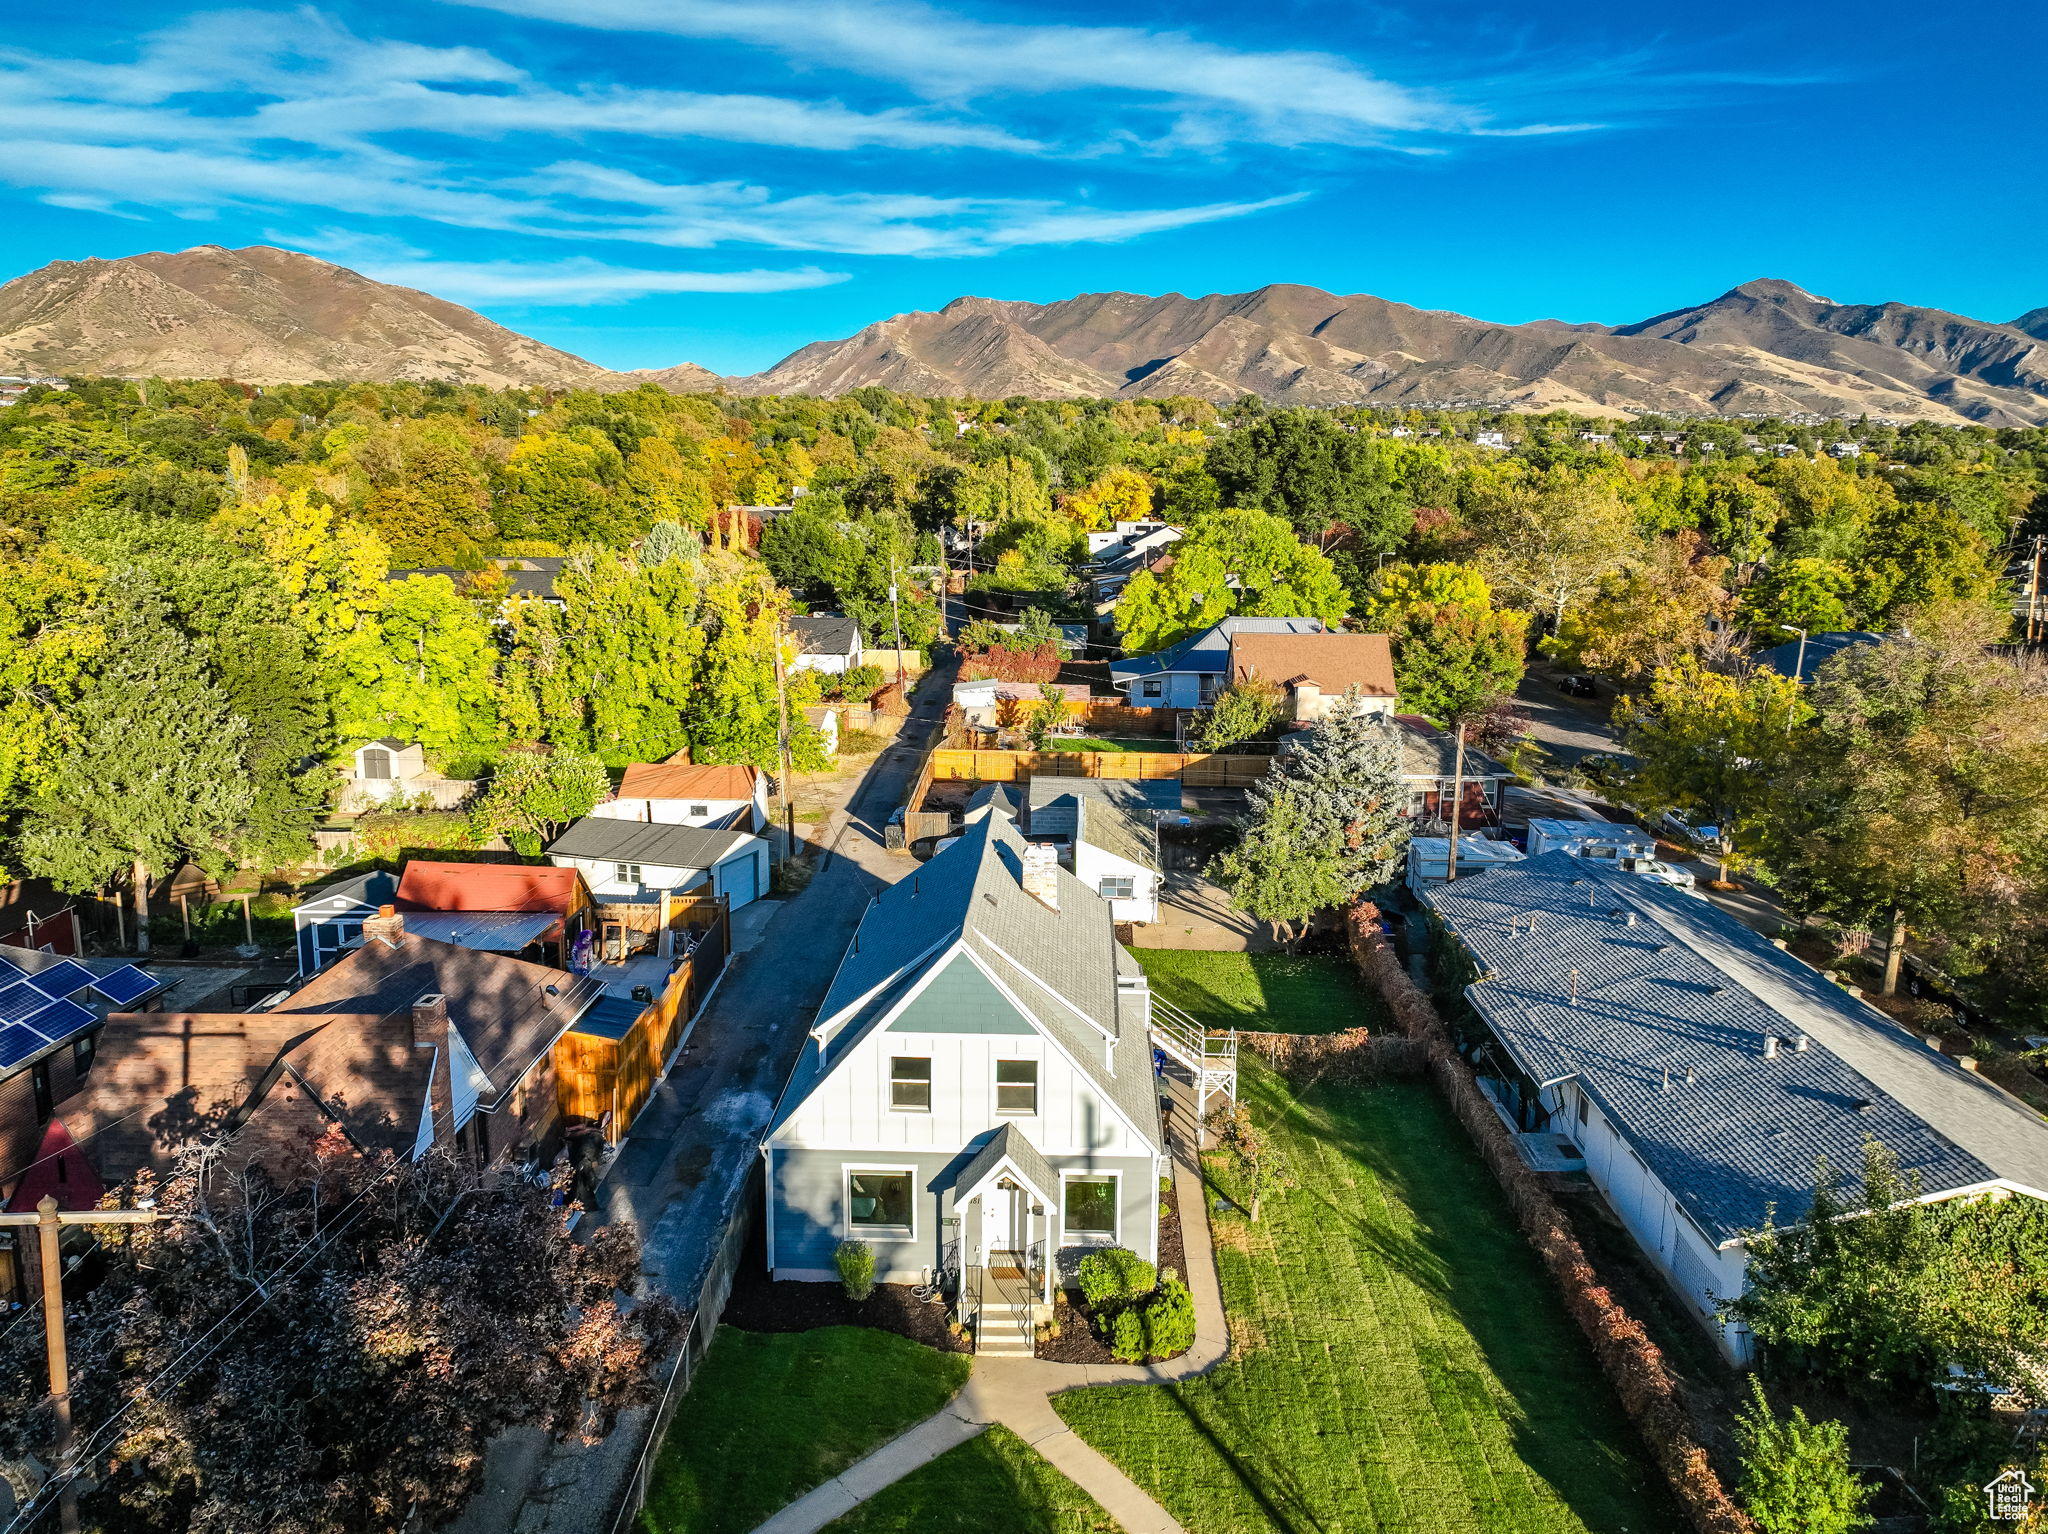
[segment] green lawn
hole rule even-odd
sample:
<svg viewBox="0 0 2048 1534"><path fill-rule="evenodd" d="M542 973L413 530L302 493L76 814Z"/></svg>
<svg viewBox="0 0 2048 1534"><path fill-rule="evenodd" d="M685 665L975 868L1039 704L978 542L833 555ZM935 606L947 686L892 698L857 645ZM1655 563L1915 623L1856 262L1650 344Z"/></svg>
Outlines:
<svg viewBox="0 0 2048 1534"><path fill-rule="evenodd" d="M663 1442L641 1527L653 1534L745 1534L771 1514L941 1407L966 1379L970 1361L966 1356L940 1353L884 1331L839 1326L793 1334L757 1334L723 1326Z"/></svg>
<svg viewBox="0 0 2048 1534"><path fill-rule="evenodd" d="M1057 752L1088 753L1164 753L1174 751L1175 743L1171 737L1123 738L1092 737L1052 737L1049 742L1050 749Z"/></svg>
<svg viewBox="0 0 2048 1534"><path fill-rule="evenodd" d="M1087 1495L1007 1429L996 1426L889 1487L858 1508L827 1526L826 1534L1117 1534L1118 1525Z"/></svg>
<svg viewBox="0 0 2048 1534"><path fill-rule="evenodd" d="M1277 1076L1247 1059L1242 1090L1285 1153L1299 1185L1266 1199L1260 1224L1233 1213L1215 1217L1220 1276L1238 1357L1185 1386L1079 1390L1055 1398L1061 1416L1199 1534L1306 1534L1310 1531L1428 1531L1432 1534L1664 1534L1683 1525L1627 1421L1461 1129L1426 1082L1318 1086L1298 1103Z"/></svg>
<svg viewBox="0 0 2048 1534"><path fill-rule="evenodd" d="M1386 1017L1377 997L1365 987L1353 965L1340 957L1149 949L1133 949L1155 993L1210 1028L1243 1028L1305 1033L1331 1032L1362 1026L1378 1029L1386 1026Z"/></svg>

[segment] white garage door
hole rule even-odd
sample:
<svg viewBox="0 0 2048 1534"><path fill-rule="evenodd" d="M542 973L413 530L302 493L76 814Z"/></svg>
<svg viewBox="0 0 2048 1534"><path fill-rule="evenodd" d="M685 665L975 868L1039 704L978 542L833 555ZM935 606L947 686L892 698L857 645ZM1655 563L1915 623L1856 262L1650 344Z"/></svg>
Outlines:
<svg viewBox="0 0 2048 1534"><path fill-rule="evenodd" d="M723 863L719 867L720 891L728 897L730 910L736 910L758 898L758 858L753 852Z"/></svg>

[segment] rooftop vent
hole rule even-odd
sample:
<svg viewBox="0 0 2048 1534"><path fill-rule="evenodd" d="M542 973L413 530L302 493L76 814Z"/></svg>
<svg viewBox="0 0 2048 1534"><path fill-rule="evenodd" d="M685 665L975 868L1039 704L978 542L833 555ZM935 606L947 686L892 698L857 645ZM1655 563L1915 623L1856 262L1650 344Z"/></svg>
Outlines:
<svg viewBox="0 0 2048 1534"><path fill-rule="evenodd" d="M1687 1085L1691 1085L1696 1084L1697 1078L1693 1065L1688 1064L1685 1071L1684 1080Z"/></svg>
<svg viewBox="0 0 2048 1534"><path fill-rule="evenodd" d="M1854 1108L1858 1113L1867 1114L1872 1112L1876 1105L1873 1099L1867 1098L1859 1098L1854 1101Z"/></svg>
<svg viewBox="0 0 2048 1534"><path fill-rule="evenodd" d="M1631 911L1626 914L1626 925L1631 928L1637 926L1637 914Z"/></svg>
<svg viewBox="0 0 2048 1534"><path fill-rule="evenodd" d="M1795 1052L1808 1052L1810 1045L1810 1037L1802 1031L1794 1037L1792 1046Z"/></svg>
<svg viewBox="0 0 2048 1534"><path fill-rule="evenodd" d="M1778 1057L1780 1041L1776 1035L1766 1035L1763 1041L1763 1059L1774 1059Z"/></svg>

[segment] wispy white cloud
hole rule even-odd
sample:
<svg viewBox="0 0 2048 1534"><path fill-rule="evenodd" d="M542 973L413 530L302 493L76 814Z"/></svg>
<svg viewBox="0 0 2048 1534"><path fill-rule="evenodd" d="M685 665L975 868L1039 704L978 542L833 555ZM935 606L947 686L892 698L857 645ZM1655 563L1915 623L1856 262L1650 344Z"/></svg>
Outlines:
<svg viewBox="0 0 2048 1534"><path fill-rule="evenodd" d="M362 261L358 269L378 280L424 290L441 297L472 303L593 304L672 293L757 294L813 289L845 282L850 275L809 266L784 270L759 269L727 272L671 271L625 268L583 258L554 262Z"/></svg>
<svg viewBox="0 0 2048 1534"><path fill-rule="evenodd" d="M1449 91L1388 80L1342 55L1317 50L1232 48L1180 32L1129 26L985 21L910 0L498 0L455 0L499 12L584 27L656 33L749 45L810 65L900 84L933 101L955 103L1079 92L1106 93L1110 100L1148 102L1185 113L1176 130L1201 138L1274 144L1376 145L1409 136L1508 130L1500 106L1462 100Z"/></svg>
<svg viewBox="0 0 2048 1534"><path fill-rule="evenodd" d="M741 182L663 183L617 168L589 162L562 162L538 171L532 185L540 192L600 205L618 236L684 249L734 244L876 256L949 257L984 255L1018 247L1116 241L1144 234L1246 216L1300 200L1304 194L1167 209L1123 210L1082 207L1042 199L860 193L823 193L778 197L768 188Z"/></svg>

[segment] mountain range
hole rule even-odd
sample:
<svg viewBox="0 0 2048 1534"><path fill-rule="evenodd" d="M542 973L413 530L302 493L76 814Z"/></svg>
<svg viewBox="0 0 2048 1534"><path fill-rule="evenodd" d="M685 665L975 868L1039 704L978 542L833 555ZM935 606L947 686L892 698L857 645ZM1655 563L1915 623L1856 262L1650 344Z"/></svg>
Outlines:
<svg viewBox="0 0 2048 1534"><path fill-rule="evenodd" d="M1710 301L1624 325L1497 322L1284 283L1228 296L1089 294L1047 304L973 297L879 321L842 340L812 342L758 375L723 378L694 364L614 373L417 290L383 284L313 256L266 247L201 246L184 252L54 263L0 286L0 373L231 377L255 384L315 380L449 380L495 386L630 388L648 381L677 392L840 394L869 384L924 395L1056 398L1260 395L1277 403L1471 404L1606 413L1868 415L2013 426L2048 424L2048 306L1999 324L1907 304L1839 304L1777 279L1748 282Z"/></svg>

